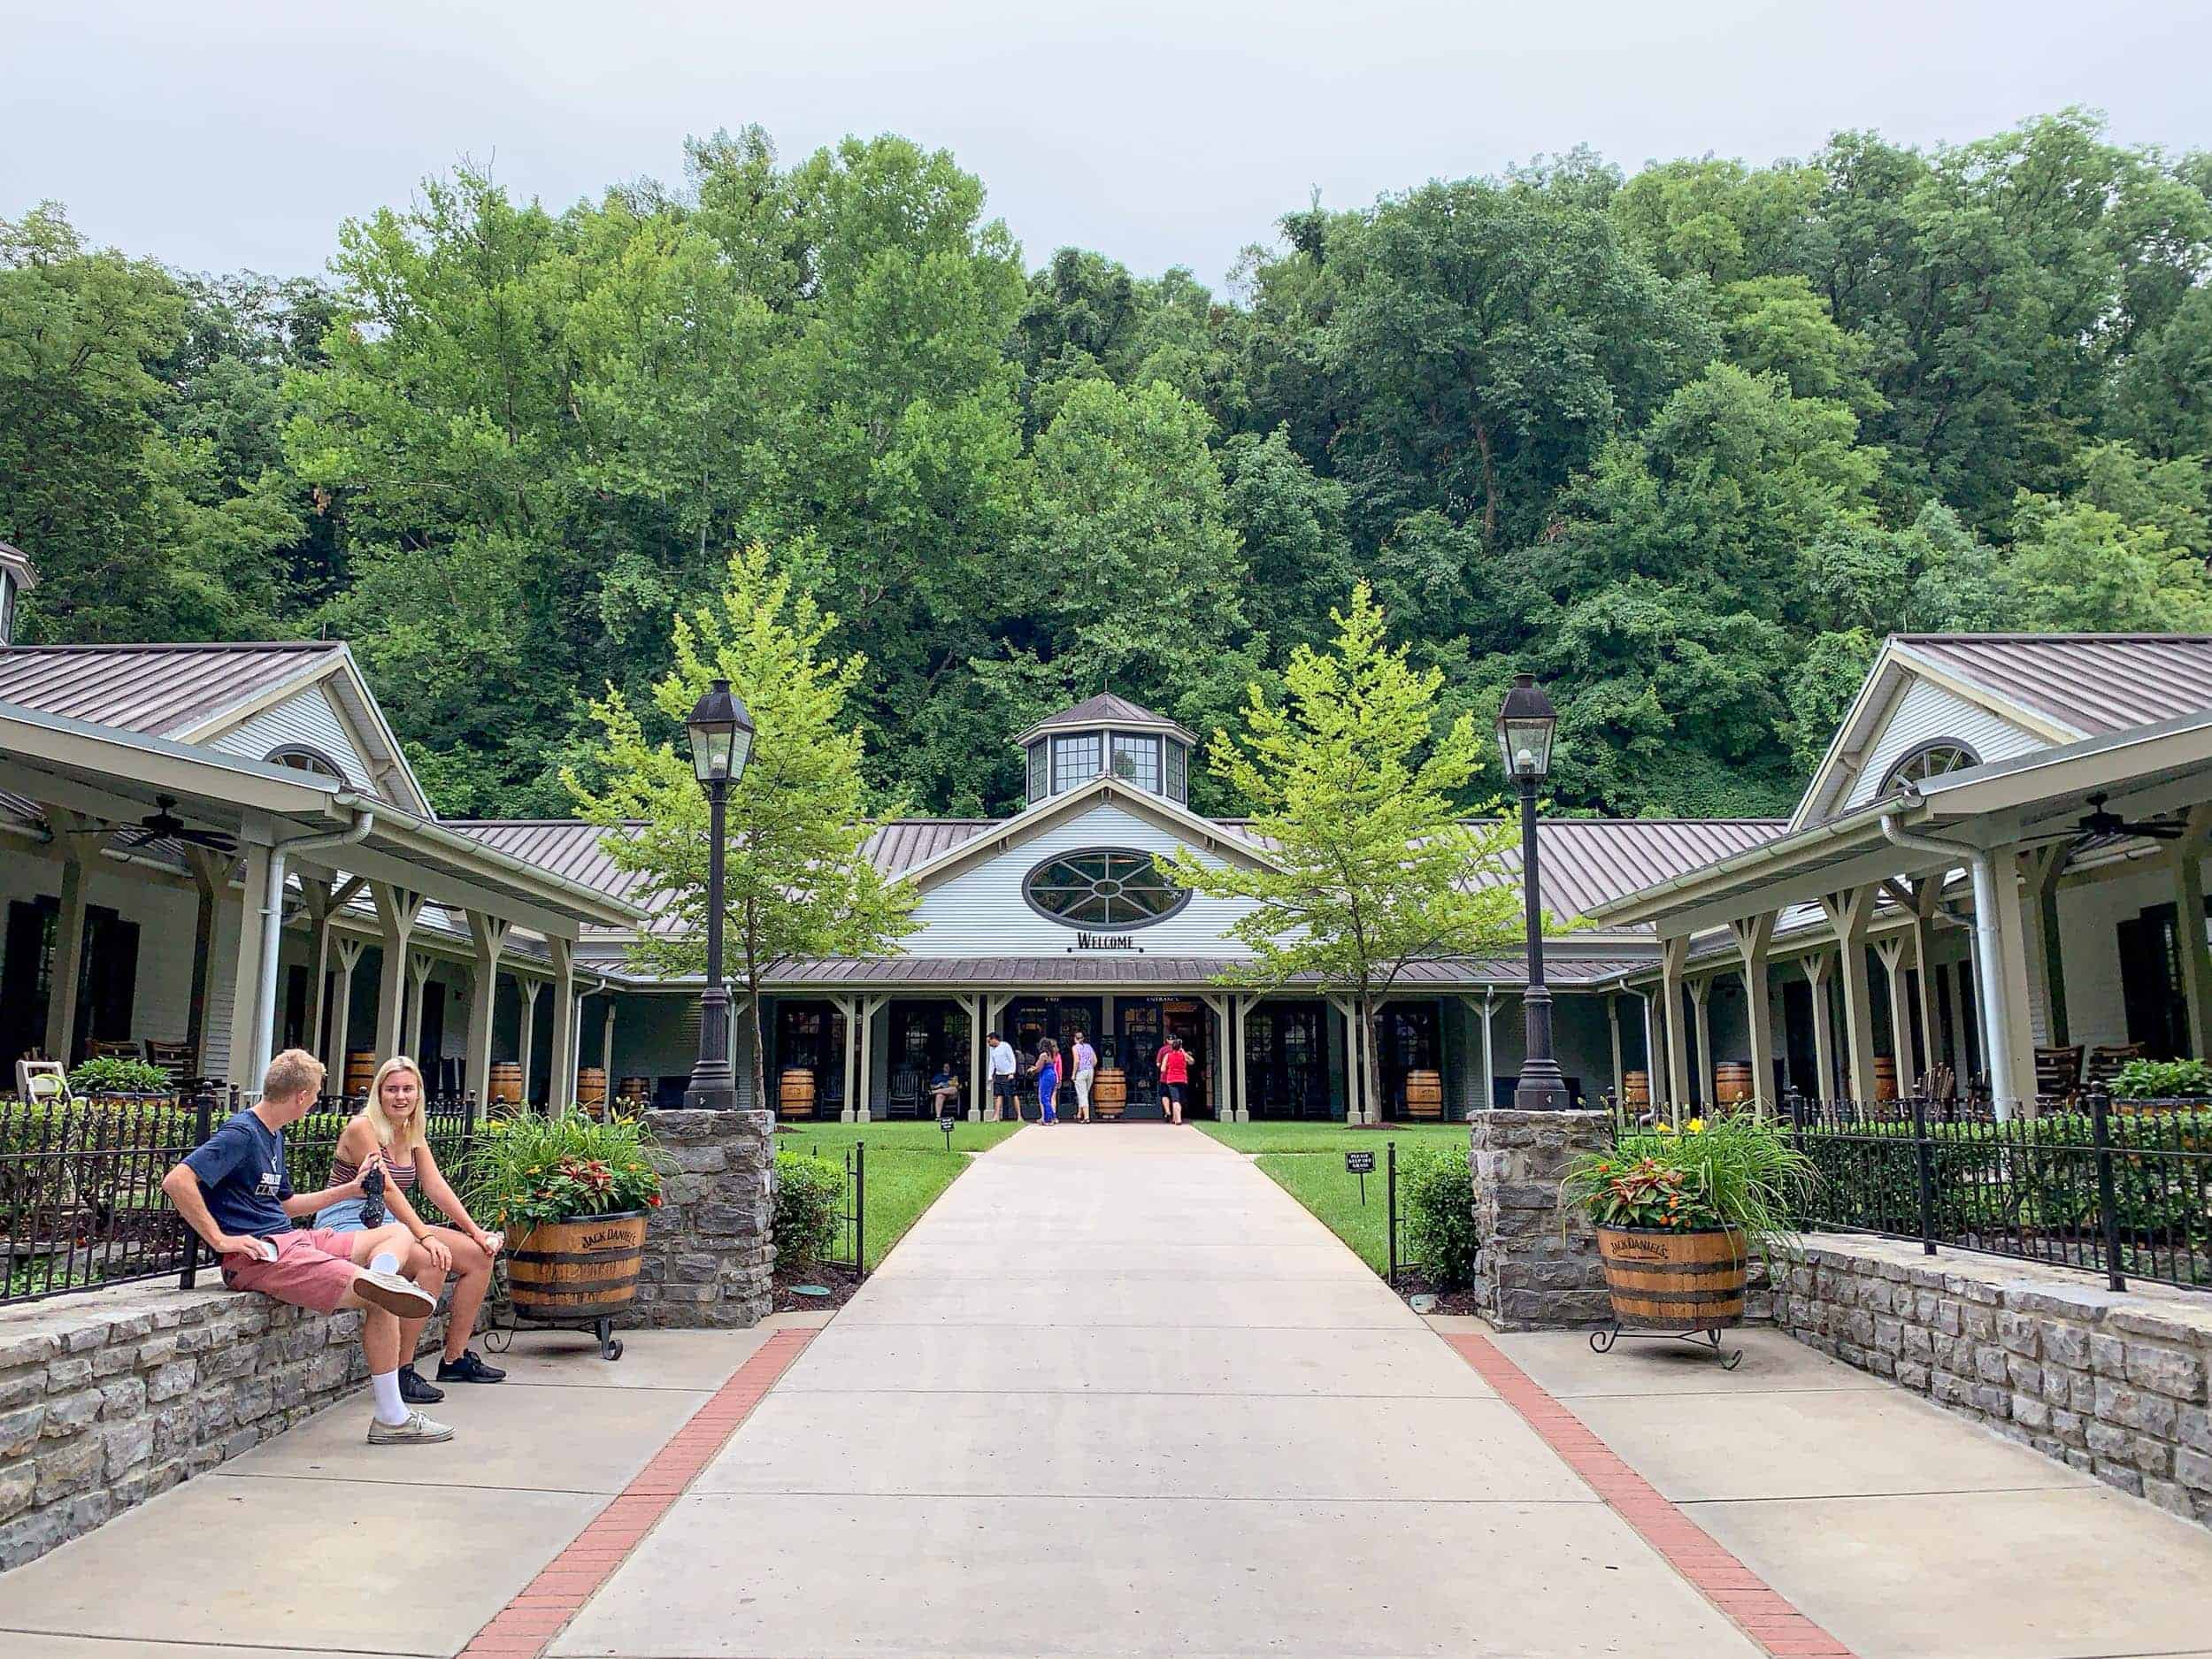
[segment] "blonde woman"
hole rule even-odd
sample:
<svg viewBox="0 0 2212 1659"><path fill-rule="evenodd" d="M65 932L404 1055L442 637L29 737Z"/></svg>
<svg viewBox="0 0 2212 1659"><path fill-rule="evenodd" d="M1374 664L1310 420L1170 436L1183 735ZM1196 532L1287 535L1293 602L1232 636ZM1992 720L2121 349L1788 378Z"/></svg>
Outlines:
<svg viewBox="0 0 2212 1659"><path fill-rule="evenodd" d="M492 1266L503 1240L477 1225L440 1169L428 1142L424 1118L426 1091L419 1069L411 1058L396 1055L379 1066L361 1111L349 1121L334 1148L333 1187L368 1179L373 1171L382 1173L380 1199L392 1221L403 1224L436 1274L451 1277L452 1291L445 1342L437 1373L438 1383L499 1383L506 1372L488 1365L467 1345L489 1286ZM403 1320L401 1387L404 1402L434 1404L443 1391L418 1376L413 1362L426 1317ZM358 1231L372 1223L364 1211L373 1200L365 1194L337 1200L318 1212L314 1226L339 1232ZM457 1225L445 1227L427 1226L409 1201L409 1190L419 1191Z"/></svg>

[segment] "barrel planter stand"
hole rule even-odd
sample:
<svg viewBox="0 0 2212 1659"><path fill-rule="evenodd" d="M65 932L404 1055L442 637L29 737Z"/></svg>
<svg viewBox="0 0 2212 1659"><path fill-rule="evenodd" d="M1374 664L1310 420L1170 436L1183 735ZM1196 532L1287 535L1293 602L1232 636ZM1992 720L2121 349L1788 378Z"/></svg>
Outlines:
<svg viewBox="0 0 2212 1659"><path fill-rule="evenodd" d="M540 1224L523 1235L511 1249L506 1266L509 1295L517 1324L549 1328L590 1328L598 1339L603 1359L618 1360L624 1347L612 1334L613 1320L631 1306L640 1276L649 1211L639 1210Z"/></svg>
<svg viewBox="0 0 2212 1659"><path fill-rule="evenodd" d="M1621 1336L1683 1339L1709 1348L1725 1370L1732 1370L1741 1359L1741 1349L1723 1352L1720 1333L1742 1324L1748 1262L1747 1240L1740 1230L1722 1228L1690 1231L1600 1225L1595 1230L1613 1313L1613 1324L1589 1338L1594 1351L1605 1354Z"/></svg>

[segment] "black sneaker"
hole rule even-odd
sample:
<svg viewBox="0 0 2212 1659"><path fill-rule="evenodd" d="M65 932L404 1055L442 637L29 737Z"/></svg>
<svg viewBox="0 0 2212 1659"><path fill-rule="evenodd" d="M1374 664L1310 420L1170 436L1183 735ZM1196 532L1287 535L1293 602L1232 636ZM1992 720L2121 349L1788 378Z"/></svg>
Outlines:
<svg viewBox="0 0 2212 1659"><path fill-rule="evenodd" d="M472 1349L465 1349L464 1355L457 1361L441 1360L437 1373L438 1380L442 1383L495 1384L504 1381L507 1374L504 1370L487 1365Z"/></svg>
<svg viewBox="0 0 2212 1659"><path fill-rule="evenodd" d="M444 1398L443 1391L420 1378L413 1364L401 1366L398 1375L401 1396L403 1402L411 1405L436 1403Z"/></svg>

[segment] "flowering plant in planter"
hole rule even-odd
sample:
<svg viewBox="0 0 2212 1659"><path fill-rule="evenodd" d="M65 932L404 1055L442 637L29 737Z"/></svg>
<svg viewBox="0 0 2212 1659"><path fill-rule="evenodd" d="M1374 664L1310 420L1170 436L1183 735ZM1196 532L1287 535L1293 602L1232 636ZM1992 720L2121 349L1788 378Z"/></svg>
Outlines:
<svg viewBox="0 0 2212 1659"><path fill-rule="evenodd" d="M580 1111L552 1118L526 1115L484 1122L468 1159L468 1202L478 1213L490 1212L502 1228L518 1234L541 1224L649 1210L661 1202L661 1178L651 1159L651 1146L636 1120L618 1117L596 1121Z"/></svg>
<svg viewBox="0 0 2212 1659"><path fill-rule="evenodd" d="M1813 1165L1771 1125L1748 1114L1690 1121L1679 1133L1670 1125L1624 1134L1610 1151L1592 1150L1571 1164L1561 1187L1563 1202L1582 1209L1597 1225L1599 1248L1617 1323L1660 1331L1714 1332L1741 1321L1749 1249L1769 1250L1788 1236L1801 1202L1815 1179Z"/></svg>

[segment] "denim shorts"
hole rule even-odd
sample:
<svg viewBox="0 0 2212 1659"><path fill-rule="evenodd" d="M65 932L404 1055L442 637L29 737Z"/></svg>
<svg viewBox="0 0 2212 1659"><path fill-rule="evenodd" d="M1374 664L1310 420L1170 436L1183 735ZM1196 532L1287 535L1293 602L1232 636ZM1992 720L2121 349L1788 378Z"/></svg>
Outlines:
<svg viewBox="0 0 2212 1659"><path fill-rule="evenodd" d="M313 1229L348 1233L366 1231L366 1225L364 1217L364 1199L358 1195L333 1202L318 1211L311 1223Z"/></svg>

